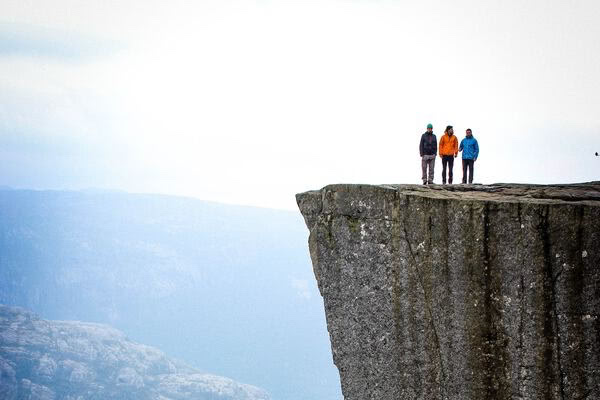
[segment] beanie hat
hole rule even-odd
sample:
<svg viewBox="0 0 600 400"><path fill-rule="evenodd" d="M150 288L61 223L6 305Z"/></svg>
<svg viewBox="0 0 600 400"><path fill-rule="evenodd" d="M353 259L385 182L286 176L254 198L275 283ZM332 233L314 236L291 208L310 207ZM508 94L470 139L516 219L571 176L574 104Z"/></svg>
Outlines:
<svg viewBox="0 0 600 400"><path fill-rule="evenodd" d="M427 129L432 129L433 127L431 123L430 123L427 125Z"/></svg>

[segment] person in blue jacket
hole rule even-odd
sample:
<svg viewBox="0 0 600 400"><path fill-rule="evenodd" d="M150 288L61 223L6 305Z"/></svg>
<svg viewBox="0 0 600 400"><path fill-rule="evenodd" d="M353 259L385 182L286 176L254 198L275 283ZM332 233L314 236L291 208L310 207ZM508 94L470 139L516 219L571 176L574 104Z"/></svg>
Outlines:
<svg viewBox="0 0 600 400"><path fill-rule="evenodd" d="M467 170L469 170L468 182L470 185L473 181L474 168L474 164L478 157L479 153L479 148L477 140L472 136L472 130L467 128L466 132L466 136L461 142L459 148L459 152L462 152L462 159L463 173L462 182L463 184L467 183Z"/></svg>

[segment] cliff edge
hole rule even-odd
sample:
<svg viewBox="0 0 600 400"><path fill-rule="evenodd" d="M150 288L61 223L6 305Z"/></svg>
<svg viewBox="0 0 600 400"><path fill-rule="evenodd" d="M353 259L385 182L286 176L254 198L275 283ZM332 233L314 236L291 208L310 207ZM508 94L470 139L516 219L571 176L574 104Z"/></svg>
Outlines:
<svg viewBox="0 0 600 400"><path fill-rule="evenodd" d="M393 399L600 399L600 181L583 184L542 186L509 184L454 186L380 185L335 185L297 195L297 202L310 231L309 246L315 274L324 302L334 361L340 373L343 394L346 400Z"/></svg>

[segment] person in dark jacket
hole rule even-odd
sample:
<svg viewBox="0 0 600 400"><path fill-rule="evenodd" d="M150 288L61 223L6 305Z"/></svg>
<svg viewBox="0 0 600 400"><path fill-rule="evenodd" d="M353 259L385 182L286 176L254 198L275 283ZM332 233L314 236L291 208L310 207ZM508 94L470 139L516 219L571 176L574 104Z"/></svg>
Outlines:
<svg viewBox="0 0 600 400"><path fill-rule="evenodd" d="M462 182L463 184L467 183L467 170L469 170L468 182L470 185L473 181L474 167L474 162L477 160L479 152L478 142L472 135L472 130L467 128L466 132L466 136L461 142L459 148L459 152L462 152L462 157L463 175Z"/></svg>
<svg viewBox="0 0 600 400"><path fill-rule="evenodd" d="M433 184L434 176L435 161L437 152L437 139L433 131L432 123L427 125L427 130L421 137L419 148L420 154L422 161L422 178L423 184Z"/></svg>

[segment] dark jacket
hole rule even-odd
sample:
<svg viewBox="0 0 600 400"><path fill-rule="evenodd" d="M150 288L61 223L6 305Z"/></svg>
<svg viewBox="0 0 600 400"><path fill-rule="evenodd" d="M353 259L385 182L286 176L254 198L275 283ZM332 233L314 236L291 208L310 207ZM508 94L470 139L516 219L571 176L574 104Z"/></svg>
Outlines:
<svg viewBox="0 0 600 400"><path fill-rule="evenodd" d="M422 136L420 142L419 149L421 157L425 155L436 155L437 151L437 139L435 134L426 132Z"/></svg>

